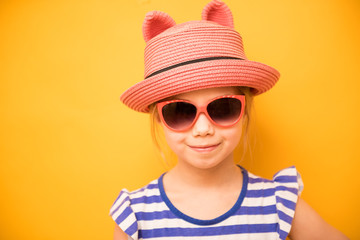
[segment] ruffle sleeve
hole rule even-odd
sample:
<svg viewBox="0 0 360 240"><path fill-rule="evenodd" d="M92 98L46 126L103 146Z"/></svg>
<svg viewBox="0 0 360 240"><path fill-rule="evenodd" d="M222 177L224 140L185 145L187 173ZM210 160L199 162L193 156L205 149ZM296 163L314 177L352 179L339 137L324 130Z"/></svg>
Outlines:
<svg viewBox="0 0 360 240"><path fill-rule="evenodd" d="M131 203L129 194L128 190L124 189L123 189L115 201L110 210L110 215L119 227L129 236L133 239L136 240L138 239L138 227L136 217L134 212L131 207Z"/></svg>
<svg viewBox="0 0 360 240"><path fill-rule="evenodd" d="M280 171L274 175L273 180L275 184L275 188L276 206L277 212L279 219L279 234L280 238L285 240L289 233L291 228L291 224L295 213L296 204L298 199L298 197L303 189L303 183L300 175L297 171L295 167L290 167Z"/></svg>

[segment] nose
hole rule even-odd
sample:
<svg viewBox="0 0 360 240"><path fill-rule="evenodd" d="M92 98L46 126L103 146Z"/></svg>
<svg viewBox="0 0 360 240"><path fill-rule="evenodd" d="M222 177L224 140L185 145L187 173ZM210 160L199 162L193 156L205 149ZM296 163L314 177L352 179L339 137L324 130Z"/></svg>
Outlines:
<svg viewBox="0 0 360 240"><path fill-rule="evenodd" d="M193 126L192 130L193 136L200 136L213 135L214 133L214 127L213 125L204 113L200 113L199 117L198 118Z"/></svg>

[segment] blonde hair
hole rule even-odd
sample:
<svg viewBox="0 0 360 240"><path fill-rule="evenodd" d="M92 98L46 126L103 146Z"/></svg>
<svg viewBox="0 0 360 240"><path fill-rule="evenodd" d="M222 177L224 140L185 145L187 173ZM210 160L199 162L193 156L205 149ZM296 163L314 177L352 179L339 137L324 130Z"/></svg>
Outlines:
<svg viewBox="0 0 360 240"><path fill-rule="evenodd" d="M157 111L156 102L150 106L150 120L151 134L154 144L161 159L162 159L166 169L171 169L176 164L177 158L175 153L171 150L166 141L162 126L161 127L160 121L161 121ZM245 95L245 106L242 123L242 136L240 141L234 152L236 155L241 153L241 157L234 158L239 160L236 163L242 162L249 149L250 157L252 157L252 154L249 137L250 135L250 126L252 117L253 101L253 95L250 88L246 87L236 87L241 95Z"/></svg>

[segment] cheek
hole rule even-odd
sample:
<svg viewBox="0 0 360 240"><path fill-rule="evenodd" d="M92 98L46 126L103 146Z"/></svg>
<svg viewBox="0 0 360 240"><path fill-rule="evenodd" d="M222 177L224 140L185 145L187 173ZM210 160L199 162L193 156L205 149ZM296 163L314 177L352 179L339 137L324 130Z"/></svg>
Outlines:
<svg viewBox="0 0 360 240"><path fill-rule="evenodd" d="M240 141L240 140L242 136L242 121L231 128L227 129L224 131L223 132L223 137L229 141L231 145L233 145L236 147Z"/></svg>
<svg viewBox="0 0 360 240"><path fill-rule="evenodd" d="M180 144L184 142L184 138L185 140L184 134L180 133L174 132L170 130L165 127L164 129L164 133L166 141L169 147L176 153L178 152L182 145Z"/></svg>

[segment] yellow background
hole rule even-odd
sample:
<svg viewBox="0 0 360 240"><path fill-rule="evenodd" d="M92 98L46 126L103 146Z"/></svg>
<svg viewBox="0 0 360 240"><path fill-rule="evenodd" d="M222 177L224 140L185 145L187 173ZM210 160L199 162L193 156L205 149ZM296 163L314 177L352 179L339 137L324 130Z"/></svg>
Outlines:
<svg viewBox="0 0 360 240"><path fill-rule="evenodd" d="M0 239L112 239L113 223L107 212L123 186L133 190L158 177L164 170L151 143L148 116L129 110L119 102L119 94L143 78L143 43L141 27L145 13L151 10L161 10L168 13L179 23L200 18L202 9L208 1L131 0L60 0L48 1L42 0L22 1L1 0L0 5L0 103L1 107L0 170ZM359 129L360 77L360 3L356 0L287 1L283 0L227 0L234 16L236 28L242 35L248 58L266 63L278 69L283 75L274 89L256 98L256 144L253 158L242 163L248 170L268 178L281 168L295 164L301 173L305 184L303 196L326 220L353 239L360 239L359 205L360 183L358 178L360 163Z"/></svg>

